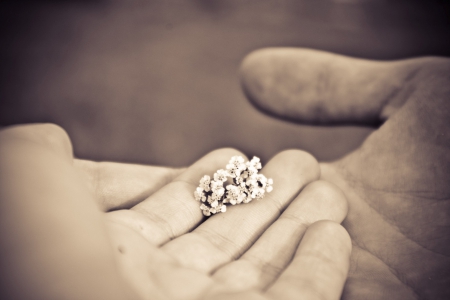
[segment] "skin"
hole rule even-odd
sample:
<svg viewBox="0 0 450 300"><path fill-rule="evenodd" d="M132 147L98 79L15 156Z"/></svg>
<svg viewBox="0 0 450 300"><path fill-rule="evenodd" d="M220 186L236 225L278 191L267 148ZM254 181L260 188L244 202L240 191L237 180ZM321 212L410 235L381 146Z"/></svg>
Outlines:
<svg viewBox="0 0 450 300"><path fill-rule="evenodd" d="M241 70L242 85L250 101L257 107L271 116L300 123L323 125L351 124L374 127L374 131L357 150L334 162L321 164L321 178L334 183L342 189L349 202L349 213L343 224L350 234L353 246L349 276L343 294L343 299L450 299L450 238L449 234L450 216L450 59L431 57L385 62L362 60L314 50L287 48L272 48L255 51L244 60Z"/></svg>
<svg viewBox="0 0 450 300"><path fill-rule="evenodd" d="M264 166L262 173L274 179L274 190L262 200L228 208L226 213L204 218L192 194L204 174L212 175L216 170L224 167L232 155L243 155L234 149L222 149L211 152L186 169L178 170L158 167L108 163L99 163L73 159L70 139L61 128L47 123L7 128L0 132L0 299L288 299L339 299L348 273L351 248L351 241L345 229L340 224L347 214L347 201L344 195L335 185L319 179L320 171L318 163L311 155L299 150L286 151L277 155Z"/></svg>

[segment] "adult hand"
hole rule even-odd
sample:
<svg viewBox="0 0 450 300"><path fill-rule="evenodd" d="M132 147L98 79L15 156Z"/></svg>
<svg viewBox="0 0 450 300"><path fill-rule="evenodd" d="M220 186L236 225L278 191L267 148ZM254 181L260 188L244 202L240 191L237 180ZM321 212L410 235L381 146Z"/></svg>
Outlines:
<svg viewBox="0 0 450 300"><path fill-rule="evenodd" d="M225 166L232 155L243 155L232 149L217 150L205 156L184 171L155 167L73 160L70 140L62 129L53 125L28 125L4 129L0 134L0 258L1 299L194 299L205 298L228 299L288 299L302 297L306 299L339 299L347 275L351 246L348 234L338 223L344 219L347 211L347 202L341 191L330 183L318 181L319 169L317 161L305 152L293 150L281 153L268 162L261 172L274 180L274 190L262 200L243 205L228 207L227 212L205 219L193 194L200 178Z"/></svg>
<svg viewBox="0 0 450 300"><path fill-rule="evenodd" d="M343 295L344 299L450 299L450 183L450 59L433 57L384 62L380 62L351 58L324 52L304 49L280 48L255 51L245 59L242 66L242 81L243 87L250 100L260 109L276 117L300 123L327 125L342 124L355 124L378 127L357 150L334 162L321 164L322 178L334 183L342 189L349 201L349 213L343 224L352 237L353 247L349 276Z"/></svg>

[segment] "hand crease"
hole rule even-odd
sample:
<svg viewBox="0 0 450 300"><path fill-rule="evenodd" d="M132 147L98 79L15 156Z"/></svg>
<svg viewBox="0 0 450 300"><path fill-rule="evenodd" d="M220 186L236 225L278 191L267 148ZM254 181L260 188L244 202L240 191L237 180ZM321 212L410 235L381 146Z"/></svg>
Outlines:
<svg viewBox="0 0 450 300"><path fill-rule="evenodd" d="M419 247L436 255L442 256L448 259L450 256L433 250L428 248L412 238L401 230L399 226L396 225L394 220L381 213L372 203L368 198L363 196L364 193L358 193L358 195L362 201L368 205L383 221L389 225L406 239L412 242ZM347 181L353 183L354 187L355 193L359 190L365 190L372 191L380 193L391 193L391 191L387 192L383 191L380 189L375 189L366 185L357 184L358 181L348 172L346 172L342 167L340 168L342 176L346 178Z"/></svg>
<svg viewBox="0 0 450 300"><path fill-rule="evenodd" d="M356 241L357 240L352 240L352 243L362 251L364 251L386 266L390 273L398 280L399 284L403 285L404 286L416 295L419 300L421 298L418 293L413 287L413 286L409 284L406 280L400 278L403 278L402 274L395 269L393 268L381 258L361 244Z"/></svg>
<svg viewBox="0 0 450 300"><path fill-rule="evenodd" d="M407 235L401 231L399 227L393 223L393 221L382 214L372 205L371 206L371 201L369 201L359 193L357 194L363 202L366 203L369 208L381 218L381 220L385 222L406 239L412 242L420 248L421 248L436 255L439 255L448 258L448 256L443 254L439 253L427 248L411 238ZM420 298L418 293L411 283L409 283L405 280L405 276L400 272L394 268L389 265L383 258L356 241L355 239L352 239L353 243L363 250L375 257L388 267L389 271L401 282L406 286ZM355 177L345 170L343 166L340 166L341 175L345 178L347 182L351 182L354 186L355 194L358 187L365 189L363 185L359 184Z"/></svg>
<svg viewBox="0 0 450 300"><path fill-rule="evenodd" d="M198 228L198 229L190 234L196 234L208 243L212 245L216 250L224 254L229 261L237 259L241 254L238 250L235 254L231 253L234 251L226 251L231 247L226 247L230 245L235 249L239 249L238 245L230 239L225 236L221 234L216 233L212 233L209 231ZM227 245L224 248L223 244ZM214 270L210 271L213 272Z"/></svg>
<svg viewBox="0 0 450 300"><path fill-rule="evenodd" d="M150 210L148 210L143 207L138 206L134 208L133 209L133 210L141 214L144 218L149 220L155 224L158 228L163 230L165 232L168 239L169 240L174 239L175 235L168 221L158 215L154 213ZM161 241L160 247L161 246L167 241L167 240L165 241Z"/></svg>

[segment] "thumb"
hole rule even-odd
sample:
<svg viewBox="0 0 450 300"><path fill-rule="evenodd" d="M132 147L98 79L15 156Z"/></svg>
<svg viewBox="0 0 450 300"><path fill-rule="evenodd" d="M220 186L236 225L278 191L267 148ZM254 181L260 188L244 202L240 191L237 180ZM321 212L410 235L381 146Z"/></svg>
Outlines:
<svg viewBox="0 0 450 300"><path fill-rule="evenodd" d="M315 124L345 124L378 125L384 121L403 105L414 89L417 75L423 65L433 58L425 58L394 61L373 61L348 57L316 50L289 48L269 48L252 52L244 60L241 67L241 82L245 93L252 103L258 108L272 115L297 122Z"/></svg>

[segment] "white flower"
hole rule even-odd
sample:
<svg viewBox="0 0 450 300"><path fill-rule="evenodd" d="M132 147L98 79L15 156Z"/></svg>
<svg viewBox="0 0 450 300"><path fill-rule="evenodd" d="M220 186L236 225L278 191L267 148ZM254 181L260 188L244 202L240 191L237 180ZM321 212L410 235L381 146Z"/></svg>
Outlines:
<svg viewBox="0 0 450 300"><path fill-rule="evenodd" d="M211 184L211 188L212 192L216 194L220 197L224 194L225 190L223 187L223 182L221 181L212 181Z"/></svg>
<svg viewBox="0 0 450 300"><path fill-rule="evenodd" d="M227 164L227 168L230 175L230 177L235 178L239 177L241 172L239 168L238 168L233 165L229 168L228 169L228 165Z"/></svg>
<svg viewBox="0 0 450 300"><path fill-rule="evenodd" d="M247 162L247 166L250 167L254 168L258 170L262 168L262 166L260 162L260 159L258 157L254 156L251 161Z"/></svg>
<svg viewBox="0 0 450 300"><path fill-rule="evenodd" d="M252 177L256 175L258 172L258 171L254 166L250 166L247 168L248 176L248 177Z"/></svg>
<svg viewBox="0 0 450 300"><path fill-rule="evenodd" d="M243 202L247 197L248 196L244 193L240 193L237 199L237 204L239 204Z"/></svg>
<svg viewBox="0 0 450 300"><path fill-rule="evenodd" d="M226 212L227 208L225 203L229 203L233 205L250 202L254 199L259 199L263 198L266 192L268 193L272 191L273 179L267 179L263 174L258 174L258 170L262 168L259 157L253 157L251 161L245 162L243 157L234 155L226 166L226 169L220 169L213 174L213 179L207 175L203 176L200 180L200 184L194 192L195 199L202 202L200 208L205 216L209 216L221 212ZM230 177L234 179L229 180Z"/></svg>
<svg viewBox="0 0 450 300"><path fill-rule="evenodd" d="M237 197L237 196L240 192L240 190L238 186L234 185L228 185L226 188L228 192L227 191L227 196L228 196L232 195Z"/></svg>
<svg viewBox="0 0 450 300"><path fill-rule="evenodd" d="M250 193L250 192L247 188L245 184L246 183L242 183L242 184L238 186L239 190L239 194L237 199L237 203L239 204L243 202L245 199Z"/></svg>
<svg viewBox="0 0 450 300"><path fill-rule="evenodd" d="M194 191L194 196L196 201L200 201L204 202L206 201L206 197L203 192L203 189L199 187L198 186L195 192Z"/></svg>
<svg viewBox="0 0 450 300"><path fill-rule="evenodd" d="M230 159L229 164L232 164L236 166L237 167L241 165L245 165L244 162L245 162L242 156L234 156Z"/></svg>
<svg viewBox="0 0 450 300"><path fill-rule="evenodd" d="M256 177L256 179L258 183L258 187L260 187L264 189L268 192L270 192L273 190L272 183L273 185L273 181L270 177L270 179L267 179L264 175L260 174L259 173Z"/></svg>
<svg viewBox="0 0 450 300"><path fill-rule="evenodd" d="M263 187L261 188L265 188L267 183L267 178L262 174L257 174L256 177L256 181L258 182L258 186Z"/></svg>
<svg viewBox="0 0 450 300"><path fill-rule="evenodd" d="M253 189L251 195L252 198L256 198L259 199L263 198L265 192L266 191L262 188L257 187Z"/></svg>
<svg viewBox="0 0 450 300"><path fill-rule="evenodd" d="M240 156L233 156L229 162L230 163L226 165L226 169L227 169L230 176L230 177L235 178L240 176L240 173L246 169L246 164L244 163L244 159Z"/></svg>
<svg viewBox="0 0 450 300"><path fill-rule="evenodd" d="M200 207L200 208L205 216L209 216L211 215L210 210L205 204L202 204Z"/></svg>
<svg viewBox="0 0 450 300"><path fill-rule="evenodd" d="M243 178L242 174L235 174L234 182L237 184L242 184L240 183L244 182L244 178Z"/></svg>
<svg viewBox="0 0 450 300"><path fill-rule="evenodd" d="M216 201L217 199L217 201L221 199L222 197L223 196L215 193L214 192L211 196L212 201Z"/></svg>
<svg viewBox="0 0 450 300"><path fill-rule="evenodd" d="M247 179L246 184L249 188L251 191L254 188L258 187L258 182L256 178L257 177L251 177Z"/></svg>
<svg viewBox="0 0 450 300"><path fill-rule="evenodd" d="M231 176L230 175L227 170L219 169L214 175L214 180L216 181L220 181L224 182L228 180L226 179Z"/></svg>
<svg viewBox="0 0 450 300"><path fill-rule="evenodd" d="M225 188L227 189L226 199L226 203L230 203L234 205L236 204L240 193L240 191L238 187L234 185L229 185Z"/></svg>
<svg viewBox="0 0 450 300"><path fill-rule="evenodd" d="M271 178L270 177L267 181L266 188L265 186L266 192L270 193L273 189L273 179Z"/></svg>
<svg viewBox="0 0 450 300"><path fill-rule="evenodd" d="M242 203L249 193L249 192L245 186L245 184L237 186L233 185L228 185L227 188L227 196L224 202L225 203L230 203L233 205Z"/></svg>
<svg viewBox="0 0 450 300"><path fill-rule="evenodd" d="M252 198L250 194L248 197L243 200L243 203L247 203L251 202L253 198Z"/></svg>
<svg viewBox="0 0 450 300"><path fill-rule="evenodd" d="M201 188L207 192L210 191L210 176L206 175L204 176L200 179L200 188Z"/></svg>

